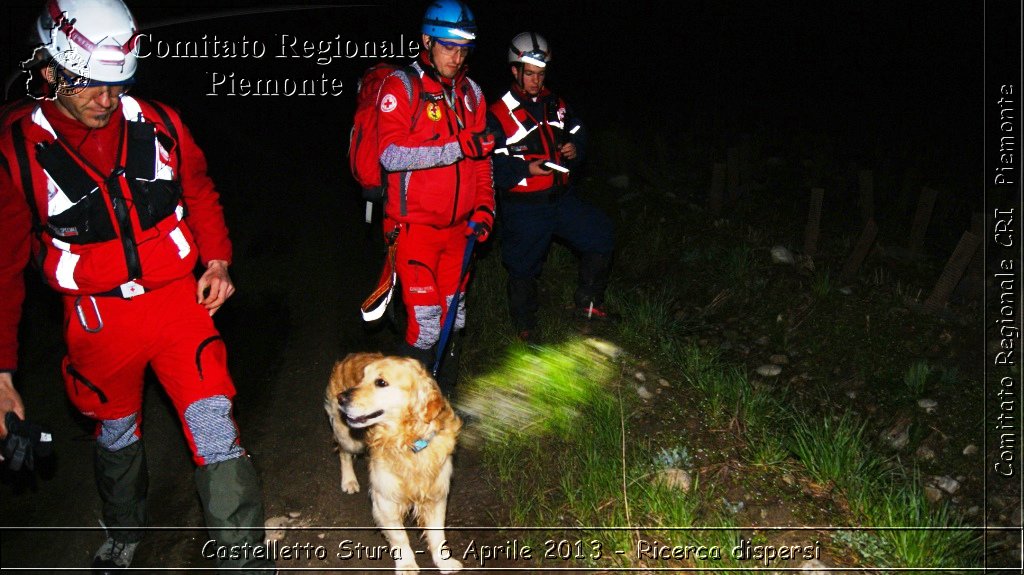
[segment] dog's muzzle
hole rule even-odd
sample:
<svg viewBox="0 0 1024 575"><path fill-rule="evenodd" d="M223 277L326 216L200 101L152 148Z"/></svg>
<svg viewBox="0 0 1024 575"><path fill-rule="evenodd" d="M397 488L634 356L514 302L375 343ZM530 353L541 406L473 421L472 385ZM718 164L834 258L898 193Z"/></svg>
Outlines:
<svg viewBox="0 0 1024 575"><path fill-rule="evenodd" d="M372 421L384 414L384 410L378 410L363 416L353 417L346 413L344 409L342 409L342 414L347 424L353 427L364 427L370 425Z"/></svg>

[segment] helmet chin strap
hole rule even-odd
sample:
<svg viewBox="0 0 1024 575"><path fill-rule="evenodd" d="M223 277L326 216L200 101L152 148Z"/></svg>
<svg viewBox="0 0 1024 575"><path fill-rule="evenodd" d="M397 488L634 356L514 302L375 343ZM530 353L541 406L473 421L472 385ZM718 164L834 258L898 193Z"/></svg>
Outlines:
<svg viewBox="0 0 1024 575"><path fill-rule="evenodd" d="M437 67L433 54L433 47L436 42L436 38L430 36L427 47L427 56L430 63L431 69L437 80L443 84L446 82L452 83L455 79L446 78ZM460 67L460 70L465 64L464 62Z"/></svg>
<svg viewBox="0 0 1024 575"><path fill-rule="evenodd" d="M432 68L437 72L436 64L434 60L433 53L433 48L437 40L433 37L428 37L427 50L428 58L430 62Z"/></svg>

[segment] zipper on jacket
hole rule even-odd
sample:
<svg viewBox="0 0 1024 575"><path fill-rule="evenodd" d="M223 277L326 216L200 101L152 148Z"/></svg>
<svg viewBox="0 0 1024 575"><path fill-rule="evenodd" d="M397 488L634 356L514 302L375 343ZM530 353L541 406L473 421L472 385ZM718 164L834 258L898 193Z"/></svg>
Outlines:
<svg viewBox="0 0 1024 575"><path fill-rule="evenodd" d="M454 225L458 215L458 209L460 193L460 189L461 173L459 168L460 162L455 163L456 174L455 191L451 222L450 225Z"/></svg>
<svg viewBox="0 0 1024 575"><path fill-rule="evenodd" d="M454 226L458 216L458 210L460 191L461 175L460 166L462 162L461 161L454 163L456 177L454 201L451 220L449 225ZM458 100L455 86L453 86L453 99L457 104L451 107L452 116L457 115L457 106ZM448 124L455 134L459 134L461 130L455 128L458 126L453 126L450 118ZM470 160L467 156L464 160ZM444 90L442 85L442 91Z"/></svg>

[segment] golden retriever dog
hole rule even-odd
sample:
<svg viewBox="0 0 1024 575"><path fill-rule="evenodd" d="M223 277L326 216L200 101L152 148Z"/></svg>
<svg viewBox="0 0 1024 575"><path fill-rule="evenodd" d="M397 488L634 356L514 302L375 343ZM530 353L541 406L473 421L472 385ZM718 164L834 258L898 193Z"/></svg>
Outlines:
<svg viewBox="0 0 1024 575"><path fill-rule="evenodd" d="M462 564L452 557L444 532L449 485L453 469L452 455L462 423L420 362L411 358L384 356L378 353L353 353L335 364L325 395L325 406L339 450L342 490L347 493L356 493L360 487L353 468L353 457L368 447L370 491L373 516L388 542L398 571L419 571L404 525L405 516L411 510L423 529L433 561L443 574L461 570Z"/></svg>

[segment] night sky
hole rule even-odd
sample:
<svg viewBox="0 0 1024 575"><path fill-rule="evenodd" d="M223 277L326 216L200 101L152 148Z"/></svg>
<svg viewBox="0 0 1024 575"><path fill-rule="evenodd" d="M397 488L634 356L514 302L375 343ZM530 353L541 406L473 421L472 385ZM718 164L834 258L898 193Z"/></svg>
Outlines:
<svg viewBox="0 0 1024 575"><path fill-rule="evenodd" d="M553 44L554 58L548 81L595 130L605 125L657 128L670 137L688 131L726 141L740 133L765 130L790 136L814 132L828 133L855 158L858 150L878 149L880 140L921 150L936 166L958 167L945 176L959 185L980 178L983 117L985 20L982 2L762 2L728 0L679 2L669 8L666 2L472 2L480 27L478 47L470 59L471 73L491 100L507 89L506 45L513 34L533 28ZM329 160L342 158L350 124L356 82L362 70L380 58L336 58L328 65L317 64L315 58L280 58L282 37L312 42L397 43L416 40L425 2L334 3L322 2L262 3L224 0L198 3L133 2L131 6L153 46L218 38L241 50L243 38L263 43L263 58L236 59L151 57L140 61L138 93L179 107L207 148L219 132L240 132L261 141L270 157L274 146L305 146ZM342 96L209 96L214 79L232 73L239 79L326 79L343 82ZM24 38L40 3L17 0L0 9L5 24L1 64L8 75L30 50Z"/></svg>

